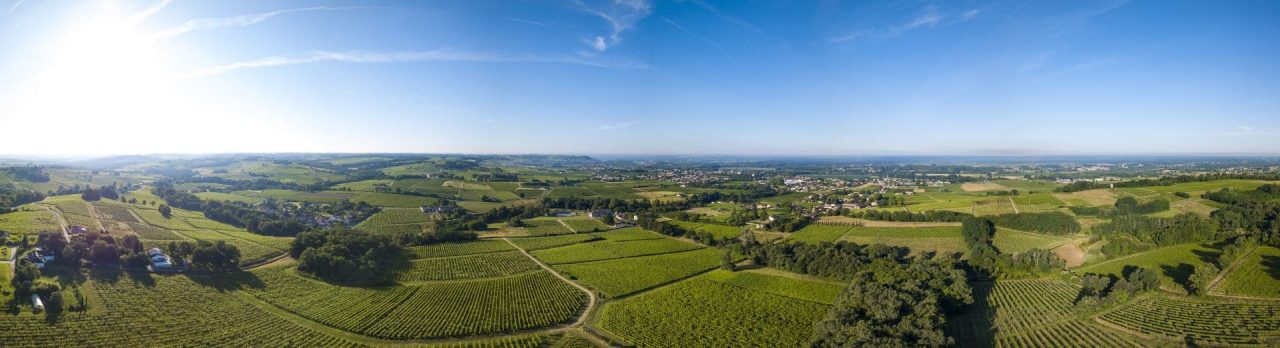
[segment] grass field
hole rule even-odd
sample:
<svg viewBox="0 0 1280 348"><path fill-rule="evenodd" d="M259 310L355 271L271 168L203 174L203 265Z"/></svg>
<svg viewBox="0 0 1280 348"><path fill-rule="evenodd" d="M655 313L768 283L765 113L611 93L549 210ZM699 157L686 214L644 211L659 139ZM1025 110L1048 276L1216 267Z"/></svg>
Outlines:
<svg viewBox="0 0 1280 348"><path fill-rule="evenodd" d="M616 242L642 240L657 239L665 238L665 236L655 232L642 229L638 227L631 227L596 233L593 235L595 235L610 241Z"/></svg>
<svg viewBox="0 0 1280 348"><path fill-rule="evenodd" d="M1161 274L1164 285L1169 288L1181 290L1187 284L1190 275L1196 266L1211 263L1216 259L1220 251L1207 245L1195 244L1185 244L1160 248L1136 254L1125 256L1075 270L1081 274L1087 273L1108 274L1123 276L1123 270L1128 266L1143 267L1155 270Z"/></svg>
<svg viewBox="0 0 1280 348"><path fill-rule="evenodd" d="M824 300L828 303L834 298L833 287L837 294L840 287L824 283L811 284L799 280L749 273L733 273L715 271L706 275L690 279L646 293L607 304L602 313L599 326L639 346L670 347L682 346L695 347L796 347L805 345L812 331L812 327L826 312L827 304L799 299L795 297ZM777 292L784 292L792 296L781 295Z"/></svg>
<svg viewBox="0 0 1280 348"><path fill-rule="evenodd" d="M289 190L275 189L267 189L269 190L245 191L235 191L233 194L258 198L262 199L271 198L279 200L301 202L328 203L336 203L353 197L357 193L347 192L305 192Z"/></svg>
<svg viewBox="0 0 1280 348"><path fill-rule="evenodd" d="M1280 248L1268 246L1259 246L1246 257L1238 261L1238 266L1223 278L1214 291L1233 296L1265 297L1270 298L1280 297Z"/></svg>
<svg viewBox="0 0 1280 348"><path fill-rule="evenodd" d="M385 207L412 208L419 207L425 205L433 205L439 202L436 198L387 193L367 192L362 192L348 199L353 202L364 202L374 206Z"/></svg>
<svg viewBox="0 0 1280 348"><path fill-rule="evenodd" d="M707 248L697 250L666 254L562 265L555 266L556 269L582 284L594 288L609 297L617 298L693 275L719 266L721 255L719 250Z"/></svg>

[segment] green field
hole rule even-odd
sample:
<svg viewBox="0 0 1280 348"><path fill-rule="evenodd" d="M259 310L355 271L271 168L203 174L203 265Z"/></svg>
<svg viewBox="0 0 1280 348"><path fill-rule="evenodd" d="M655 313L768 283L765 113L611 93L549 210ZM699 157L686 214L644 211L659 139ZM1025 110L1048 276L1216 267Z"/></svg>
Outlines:
<svg viewBox="0 0 1280 348"><path fill-rule="evenodd" d="M724 239L727 238L734 238L740 236L745 228L719 224L692 222L676 220L671 220L670 223L687 230L703 233L710 233L716 238Z"/></svg>
<svg viewBox="0 0 1280 348"><path fill-rule="evenodd" d="M1188 283L1188 279L1195 267L1213 262L1221 251L1209 246L1198 244L1183 244L1156 249L1136 254L1124 256L1097 264L1077 269L1076 272L1082 274L1088 273L1107 274L1122 276L1125 268L1129 266L1140 267L1155 270L1161 274L1165 286L1180 289Z"/></svg>
<svg viewBox="0 0 1280 348"><path fill-rule="evenodd" d="M1100 316L1100 320L1137 332L1174 342L1185 343L1192 346L1229 345L1275 345L1280 337L1280 304L1272 302L1240 302L1218 301L1209 302L1193 299L1156 297L1136 300Z"/></svg>
<svg viewBox="0 0 1280 348"><path fill-rule="evenodd" d="M630 227L604 232L595 233L594 235L598 236L610 241L617 242L641 240L658 239L665 238L663 235L636 227Z"/></svg>
<svg viewBox="0 0 1280 348"><path fill-rule="evenodd" d="M531 253L536 257L549 264L563 264L587 262L638 256L670 253L685 251L702 248L702 246L679 240L667 238L629 241L615 241L607 240L584 243L549 249L539 250Z"/></svg>
<svg viewBox="0 0 1280 348"><path fill-rule="evenodd" d="M791 233L787 238L797 242L808 243L835 242L847 232L853 228L849 226L815 224L810 224L797 231Z"/></svg>
<svg viewBox="0 0 1280 348"><path fill-rule="evenodd" d="M555 266L556 269L580 283L596 289L608 297L620 297L690 276L720 266L721 252L715 249L705 248L698 250L666 254L562 265Z"/></svg>
<svg viewBox="0 0 1280 348"><path fill-rule="evenodd" d="M1042 249L1049 250L1066 243L1070 242L1069 238L1014 230L1003 228L998 228L994 238L993 243L1002 253L1017 254L1025 252L1032 249Z"/></svg>
<svg viewBox="0 0 1280 348"><path fill-rule="evenodd" d="M517 250L510 243L500 240L478 240L476 241L441 243L407 248L407 252L414 258L430 258L478 254L499 252Z"/></svg>
<svg viewBox="0 0 1280 348"><path fill-rule="evenodd" d="M938 227L858 227L850 229L837 240L854 242L860 244L880 244L905 247L911 250L914 255L923 252L935 252L941 254L964 252L965 250L959 227L945 226Z"/></svg>
<svg viewBox="0 0 1280 348"><path fill-rule="evenodd" d="M1138 347L1143 346L1135 338L1126 334L1105 328L1074 316L1072 309L1073 302L1079 292L1079 286L1059 280L1045 279L974 283L974 310L948 318L948 333L956 338L957 346L1055 347L1060 346L1105 347Z"/></svg>
<svg viewBox="0 0 1280 348"><path fill-rule="evenodd" d="M488 278L506 276L540 270L539 266L522 253L515 251L435 258L411 260L407 270L401 272L396 280L400 282L442 281L449 280Z"/></svg>
<svg viewBox="0 0 1280 348"><path fill-rule="evenodd" d="M1214 291L1233 296L1241 296L1273 298L1280 297L1280 248L1268 246L1259 246L1245 257L1237 261L1239 265L1223 278Z"/></svg>
<svg viewBox="0 0 1280 348"><path fill-rule="evenodd" d="M252 204L257 204L263 202L262 198L227 193L215 192L197 192L195 195L205 201L230 201L247 203Z"/></svg>
<svg viewBox="0 0 1280 348"><path fill-rule="evenodd" d="M360 288L337 286L302 277L288 267L273 267L251 273L263 286L258 288L250 287L245 289L254 296L281 309L338 329L385 339L417 339L475 335L508 332L551 325L573 318L583 305L586 295L545 272L535 272L508 277L461 282L444 282L382 288Z"/></svg>
<svg viewBox="0 0 1280 348"><path fill-rule="evenodd" d="M832 287L838 293L840 287L822 283L807 285L805 281L748 273L743 276L716 271L706 275L687 280L649 292L607 304L601 315L599 326L639 346L756 347L795 347L805 345L815 323L825 314L827 305L777 294L778 287L797 297L822 299L829 303L834 297Z"/></svg>
<svg viewBox="0 0 1280 348"><path fill-rule="evenodd" d="M45 209L32 205L28 205L21 209L30 209L4 214L0 214L0 231L6 231L16 235L26 235L35 234L44 231L57 231L61 229L54 215Z"/></svg>
<svg viewBox="0 0 1280 348"><path fill-rule="evenodd" d="M570 234L565 235L537 237L515 238L508 239L523 249L530 251L580 243L600 239L597 235L583 234ZM622 230L601 233L605 234L622 231Z"/></svg>

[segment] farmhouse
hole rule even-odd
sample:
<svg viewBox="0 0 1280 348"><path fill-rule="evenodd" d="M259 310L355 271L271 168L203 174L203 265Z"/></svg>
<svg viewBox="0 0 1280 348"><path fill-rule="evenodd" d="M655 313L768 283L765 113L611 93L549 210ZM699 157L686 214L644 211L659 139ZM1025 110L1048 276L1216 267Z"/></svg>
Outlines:
<svg viewBox="0 0 1280 348"><path fill-rule="evenodd" d="M88 228L81 226L71 226L69 230L70 235L71 234L83 234L88 232Z"/></svg>
<svg viewBox="0 0 1280 348"><path fill-rule="evenodd" d="M608 209L596 209L598 210L593 210L588 213L588 216L592 218L604 218L608 216L613 215L613 211Z"/></svg>
<svg viewBox="0 0 1280 348"><path fill-rule="evenodd" d="M445 213L455 211L461 208L454 206L427 206L423 205L425 206L420 206L420 210L424 213Z"/></svg>
<svg viewBox="0 0 1280 348"><path fill-rule="evenodd" d="M52 255L42 254L43 249L39 248L35 248L26 255L27 260L31 262L41 269L45 268L45 263L55 260L55 257Z"/></svg>

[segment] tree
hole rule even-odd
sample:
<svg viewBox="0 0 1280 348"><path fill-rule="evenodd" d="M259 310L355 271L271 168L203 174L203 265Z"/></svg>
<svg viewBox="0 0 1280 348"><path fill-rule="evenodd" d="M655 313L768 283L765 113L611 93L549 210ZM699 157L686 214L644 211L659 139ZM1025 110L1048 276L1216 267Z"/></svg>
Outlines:
<svg viewBox="0 0 1280 348"><path fill-rule="evenodd" d="M732 271L736 271L737 267L733 257L732 252L729 248L725 248L722 259L721 269Z"/></svg>
<svg viewBox="0 0 1280 348"><path fill-rule="evenodd" d="M60 314L64 306L64 301L63 296L61 291L54 291L48 295L45 305L47 315L55 317Z"/></svg>
<svg viewBox="0 0 1280 348"><path fill-rule="evenodd" d="M161 204L158 208L159 212L163 217L167 218L171 218L172 211L170 207L164 204Z"/></svg>
<svg viewBox="0 0 1280 348"><path fill-rule="evenodd" d="M102 198L99 192L91 188L87 188L81 193L81 198L86 201L97 201Z"/></svg>
<svg viewBox="0 0 1280 348"><path fill-rule="evenodd" d="M1190 293L1197 295L1206 295L1212 282L1217 276L1219 272L1218 268L1212 264L1204 264L1195 268L1189 279L1189 287Z"/></svg>
<svg viewBox="0 0 1280 348"><path fill-rule="evenodd" d="M407 258L402 247L386 236L366 234L343 229L330 229L299 233L290 251L292 255L298 255L299 262L298 270L331 282L348 284L365 285L383 284L391 282L396 274L407 265Z"/></svg>
<svg viewBox="0 0 1280 348"><path fill-rule="evenodd" d="M89 254L94 263L103 265L114 264L120 260L118 249L114 244L110 244L102 239L97 239L89 249Z"/></svg>
<svg viewBox="0 0 1280 348"><path fill-rule="evenodd" d="M1155 271L1147 268L1136 268L1127 275L1128 281L1135 292L1142 291L1148 291L1158 289L1160 285L1160 277Z"/></svg>

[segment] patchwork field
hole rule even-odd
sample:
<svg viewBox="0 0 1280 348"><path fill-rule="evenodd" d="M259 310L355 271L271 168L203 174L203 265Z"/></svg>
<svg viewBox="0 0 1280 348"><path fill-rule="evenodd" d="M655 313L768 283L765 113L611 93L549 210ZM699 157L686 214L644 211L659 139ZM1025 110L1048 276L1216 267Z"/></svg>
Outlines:
<svg viewBox="0 0 1280 348"><path fill-rule="evenodd" d="M1142 347L1141 341L1136 337L1098 325L1074 316L1072 310L1072 305L1079 291L1079 286L1059 280L1046 279L973 283L976 310L948 318L948 332L956 338L957 346L1049 347L1068 346L1097 347Z"/></svg>

